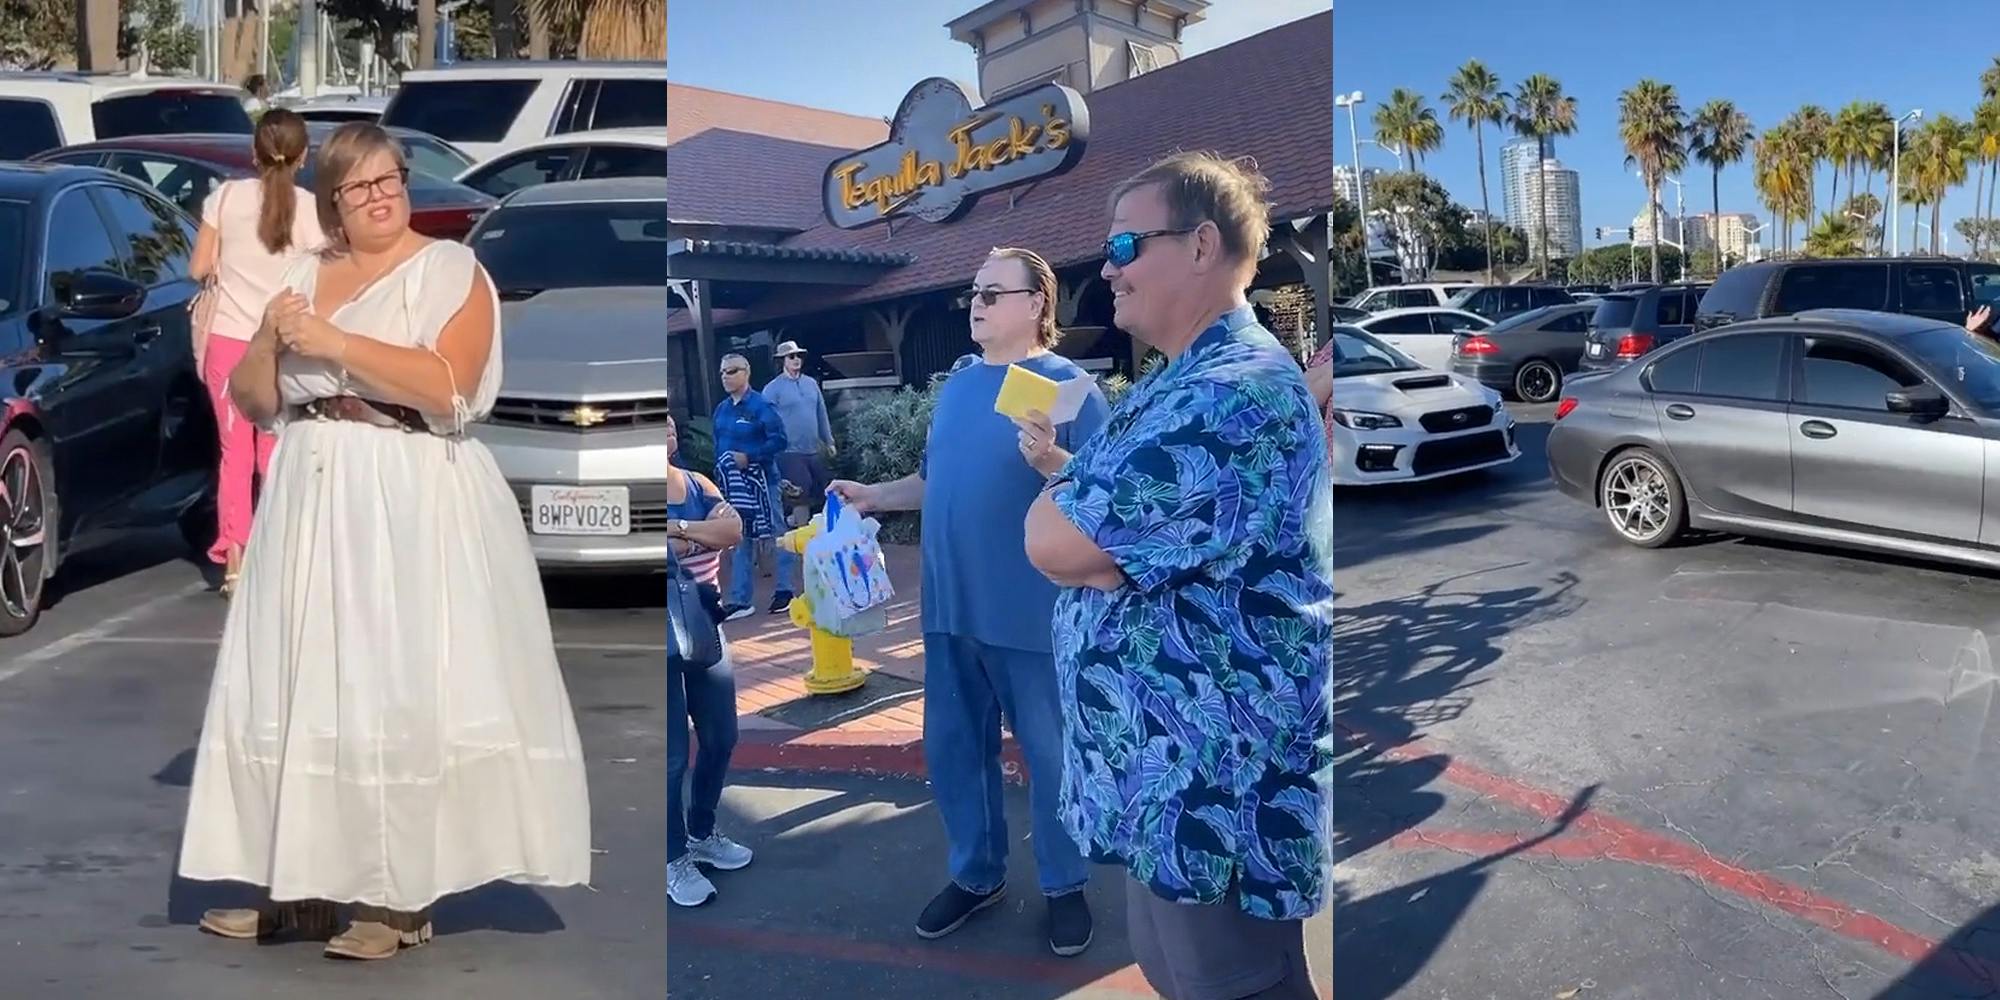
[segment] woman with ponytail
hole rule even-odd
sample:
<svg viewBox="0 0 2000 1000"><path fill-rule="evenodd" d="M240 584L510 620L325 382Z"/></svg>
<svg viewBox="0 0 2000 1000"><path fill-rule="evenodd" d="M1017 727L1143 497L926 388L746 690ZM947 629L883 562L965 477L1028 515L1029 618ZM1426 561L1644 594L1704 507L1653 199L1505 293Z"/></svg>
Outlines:
<svg viewBox="0 0 2000 1000"><path fill-rule="evenodd" d="M214 406L220 442L217 496L218 530L208 558L224 567L223 595L233 592L251 529L253 481L267 469L273 438L244 417L229 397L229 378L260 324L268 303L281 289L285 270L299 257L319 251L325 243L311 193L298 188L294 178L305 161L308 145L305 120L293 112L276 108L262 116L253 136L253 157L258 176L224 183L204 200L192 269L194 277L207 283L207 304L194 329L196 359Z"/></svg>

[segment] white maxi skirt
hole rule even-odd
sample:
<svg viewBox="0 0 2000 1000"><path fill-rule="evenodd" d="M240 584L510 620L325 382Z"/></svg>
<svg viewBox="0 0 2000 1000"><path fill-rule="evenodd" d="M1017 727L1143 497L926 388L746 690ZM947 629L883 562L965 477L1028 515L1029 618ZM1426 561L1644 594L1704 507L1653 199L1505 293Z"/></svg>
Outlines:
<svg viewBox="0 0 2000 1000"><path fill-rule="evenodd" d="M538 886L581 885L589 880L591 853L585 767L571 706L558 667L540 579L515 499L487 450L477 442L348 422L301 419L282 428L219 650L196 760L179 870L188 879L240 881L267 887L273 900L321 899L416 912L443 896L499 880Z"/></svg>

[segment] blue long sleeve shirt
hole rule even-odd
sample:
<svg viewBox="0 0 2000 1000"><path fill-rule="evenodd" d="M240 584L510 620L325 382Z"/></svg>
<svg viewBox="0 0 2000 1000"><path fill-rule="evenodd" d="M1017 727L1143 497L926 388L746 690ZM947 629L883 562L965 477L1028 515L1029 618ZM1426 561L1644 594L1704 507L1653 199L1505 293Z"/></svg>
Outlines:
<svg viewBox="0 0 2000 1000"><path fill-rule="evenodd" d="M729 452L739 451L749 456L753 463L762 464L773 462L787 447L788 441L782 418L768 400L755 390L746 392L741 402L727 396L718 404L714 416L714 442L718 458Z"/></svg>
<svg viewBox="0 0 2000 1000"><path fill-rule="evenodd" d="M817 452L820 445L834 445L833 436L823 393L817 381L810 376L802 375L796 378L782 374L768 382L762 393L778 411L783 421L790 451L809 454Z"/></svg>

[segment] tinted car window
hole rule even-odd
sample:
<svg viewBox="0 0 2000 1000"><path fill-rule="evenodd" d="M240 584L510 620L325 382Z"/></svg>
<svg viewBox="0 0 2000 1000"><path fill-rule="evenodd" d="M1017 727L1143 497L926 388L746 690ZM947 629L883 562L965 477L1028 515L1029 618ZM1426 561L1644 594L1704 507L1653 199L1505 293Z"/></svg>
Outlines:
<svg viewBox="0 0 2000 1000"><path fill-rule="evenodd" d="M495 197L501 197L518 189L561 180L572 164L583 152L577 146L526 151L502 158L467 177L465 184Z"/></svg>
<svg viewBox="0 0 2000 1000"><path fill-rule="evenodd" d="M220 176L213 170L183 162L129 153L114 153L105 160L105 167L129 176L155 190L192 216L198 217L202 202L221 182Z"/></svg>
<svg viewBox="0 0 2000 1000"><path fill-rule="evenodd" d="M1826 308L1883 309L1887 302L1889 268L1886 264L1830 264L1787 268L1780 280L1773 314L1788 314L1806 310Z"/></svg>
<svg viewBox="0 0 2000 1000"><path fill-rule="evenodd" d="M645 176L666 177L666 151L662 148L650 148L627 146L596 146L588 150L581 175L584 179Z"/></svg>
<svg viewBox="0 0 2000 1000"><path fill-rule="evenodd" d="M22 308L21 278L24 262L23 256L27 246L26 231L27 207L20 202L0 202L0 315L12 314Z"/></svg>
<svg viewBox="0 0 2000 1000"><path fill-rule="evenodd" d="M1414 308L1436 305L1435 295L1429 289L1403 289L1393 293L1393 301L1397 307Z"/></svg>
<svg viewBox="0 0 2000 1000"><path fill-rule="evenodd" d="M181 90L164 90L108 98L92 104L92 118L96 137L101 140L140 135L195 133L252 134L253 124L239 99L231 94Z"/></svg>
<svg viewBox="0 0 2000 1000"><path fill-rule="evenodd" d="M1685 309L1686 297L1684 293L1677 291L1662 291L1657 298L1658 324L1664 326L1680 325L1689 321Z"/></svg>
<svg viewBox="0 0 2000 1000"><path fill-rule="evenodd" d="M1594 312L1590 325L1600 329L1619 328L1629 328L1632 324L1637 310L1637 298L1630 296L1607 296L1599 301Z"/></svg>
<svg viewBox="0 0 2000 1000"><path fill-rule="evenodd" d="M73 189L58 198L51 211L49 222L49 240L45 267L48 278L48 293L53 300L55 289L72 275L89 271L122 272L119 255L97 209L84 189Z"/></svg>
<svg viewBox="0 0 2000 1000"><path fill-rule="evenodd" d="M98 188L97 193L128 249L126 274L137 282L150 286L186 277L192 248L192 238L185 220L164 203L133 192L108 186Z"/></svg>
<svg viewBox="0 0 2000 1000"><path fill-rule="evenodd" d="M62 146L63 142L51 108L46 102L32 100L9 99L0 101L0 159L15 160Z"/></svg>
<svg viewBox="0 0 2000 1000"><path fill-rule="evenodd" d="M505 138L519 112L539 84L535 79L515 80L442 80L403 83L381 118L382 123L426 132L451 142L494 142Z"/></svg>
<svg viewBox="0 0 2000 1000"><path fill-rule="evenodd" d="M1739 268L1725 271L1697 301L1696 310L1698 323L1710 326L1756 318L1762 305L1762 297L1769 283L1772 271L1767 268Z"/></svg>
<svg viewBox="0 0 2000 1000"><path fill-rule="evenodd" d="M1525 310L1530 307L1531 294L1528 288L1508 288L1502 290L1503 310L1511 312L1517 312Z"/></svg>
<svg viewBox="0 0 2000 1000"><path fill-rule="evenodd" d="M1386 318L1368 325L1368 331L1378 334L1397 334L1430 333L1432 328L1427 314L1408 314Z"/></svg>
<svg viewBox="0 0 2000 1000"><path fill-rule="evenodd" d="M1798 399L1805 404L1887 412L1885 397L1888 392L1921 384L1922 379L1899 361L1863 344L1836 339L1807 339L1803 365L1803 381Z"/></svg>
<svg viewBox="0 0 2000 1000"><path fill-rule="evenodd" d="M599 129L630 127L664 127L667 117L665 80L629 79L608 79L600 82L594 114L590 123L590 128Z"/></svg>
<svg viewBox="0 0 2000 1000"><path fill-rule="evenodd" d="M407 164L413 169L450 181L473 165L467 157L441 142L435 140L399 134L397 138L405 156Z"/></svg>
<svg viewBox="0 0 2000 1000"><path fill-rule="evenodd" d="M1905 267L1902 282L1903 310L1910 312L1943 312L1956 314L1966 311L1956 267L1912 264Z"/></svg>
<svg viewBox="0 0 2000 1000"><path fill-rule="evenodd" d="M1646 380L1653 391L1662 393L1691 394L1696 391L1698 373L1705 344L1671 352L1652 364L1647 373Z"/></svg>
<svg viewBox="0 0 2000 1000"><path fill-rule="evenodd" d="M529 291L557 288L666 285L667 214L664 202L642 202L504 207L487 216L467 239L503 297L518 298ZM549 253L551 246L562 247L562 253Z"/></svg>
<svg viewBox="0 0 2000 1000"><path fill-rule="evenodd" d="M1974 307L1981 305L1990 305L2000 298L2000 265L1980 263L1967 264L1968 275Z"/></svg>
<svg viewBox="0 0 2000 1000"><path fill-rule="evenodd" d="M1753 334L1721 337L1704 344L1697 389L1701 395L1763 401L1781 401L1779 390L1784 337L1776 334Z"/></svg>
<svg viewBox="0 0 2000 1000"><path fill-rule="evenodd" d="M1543 324L1541 328L1548 331L1559 332L1583 332L1586 328L1589 316L1587 312L1579 310L1559 315Z"/></svg>

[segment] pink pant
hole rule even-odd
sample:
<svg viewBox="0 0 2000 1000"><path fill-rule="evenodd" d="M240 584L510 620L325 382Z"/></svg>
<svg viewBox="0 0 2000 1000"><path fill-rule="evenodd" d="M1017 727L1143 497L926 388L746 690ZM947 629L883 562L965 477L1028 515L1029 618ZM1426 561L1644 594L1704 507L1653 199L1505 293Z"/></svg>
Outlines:
<svg viewBox="0 0 2000 1000"><path fill-rule="evenodd" d="M225 564L230 547L246 547L251 533L253 498L253 477L262 477L267 468L275 439L241 414L229 398L228 377L247 351L247 341L211 335L207 339L202 378L208 388L218 427L220 450L217 491L218 535L208 554L213 563Z"/></svg>

